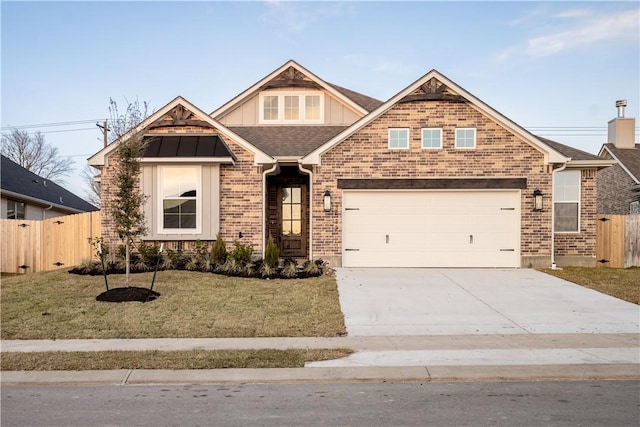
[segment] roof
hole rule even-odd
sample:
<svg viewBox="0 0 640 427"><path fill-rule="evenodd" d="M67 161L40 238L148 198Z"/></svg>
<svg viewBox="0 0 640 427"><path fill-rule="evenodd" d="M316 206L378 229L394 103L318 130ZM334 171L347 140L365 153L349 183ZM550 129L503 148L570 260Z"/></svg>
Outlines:
<svg viewBox="0 0 640 427"><path fill-rule="evenodd" d="M370 112L374 110L383 104L383 101L373 98L343 87L331 83L327 83L331 86L336 90L362 107L366 110Z"/></svg>
<svg viewBox="0 0 640 427"><path fill-rule="evenodd" d="M97 211L99 209L61 186L26 169L4 156L1 156L1 171L0 184L3 194L17 198L22 196L26 199L48 205L53 205L59 210L64 210L77 213L82 212Z"/></svg>
<svg viewBox="0 0 640 427"><path fill-rule="evenodd" d="M229 127L229 129L270 156L280 157L289 156L301 157L313 151L347 128L347 126L245 126L241 127Z"/></svg>
<svg viewBox="0 0 640 427"><path fill-rule="evenodd" d="M539 139L544 143L565 156L569 157L573 160L587 161L594 160L602 160L602 158L596 155L571 147L549 139L538 136L535 136Z"/></svg>
<svg viewBox="0 0 640 427"><path fill-rule="evenodd" d="M232 158L234 157L227 146L219 135L151 135L143 137L146 143L143 157L213 157Z"/></svg>
<svg viewBox="0 0 640 427"><path fill-rule="evenodd" d="M635 144L635 149L622 149L618 148L612 143L603 144L603 150L607 150L616 161L620 164L636 183L640 183L640 144Z"/></svg>

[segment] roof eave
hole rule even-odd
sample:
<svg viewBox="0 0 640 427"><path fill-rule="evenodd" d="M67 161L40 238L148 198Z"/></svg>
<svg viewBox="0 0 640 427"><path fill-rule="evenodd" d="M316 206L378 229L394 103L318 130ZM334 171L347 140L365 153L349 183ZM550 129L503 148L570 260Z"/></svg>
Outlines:
<svg viewBox="0 0 640 427"><path fill-rule="evenodd" d="M55 210L62 211L72 213L79 213L90 212L81 209L70 207L71 206L62 205L45 200L30 196L18 193L3 189L2 192L2 196L20 200L38 205L44 207L52 206Z"/></svg>
<svg viewBox="0 0 640 427"><path fill-rule="evenodd" d="M602 169L616 164L617 162L614 160L608 160L602 159L604 160L569 160L566 164L567 168L571 169L584 168L593 168Z"/></svg>

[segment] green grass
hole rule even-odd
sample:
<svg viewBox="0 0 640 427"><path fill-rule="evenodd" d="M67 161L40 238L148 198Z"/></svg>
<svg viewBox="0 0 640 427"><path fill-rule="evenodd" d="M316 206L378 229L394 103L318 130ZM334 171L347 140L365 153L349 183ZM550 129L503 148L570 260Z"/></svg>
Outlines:
<svg viewBox="0 0 640 427"><path fill-rule="evenodd" d="M636 304L640 304L640 268L616 269L603 267L599 268L567 267L560 270L555 270L547 269L541 270L546 273L583 286L615 297Z"/></svg>
<svg viewBox="0 0 640 427"><path fill-rule="evenodd" d="M46 352L24 353L13 352L1 354L1 368L6 371L43 371L66 370L104 370L127 369L212 369L235 368L285 368L304 367L305 362L336 359L347 356L353 351L345 349L330 349L280 350L267 349L263 350L231 350L209 351L200 350L186 351L115 351L93 352Z"/></svg>
<svg viewBox="0 0 640 427"><path fill-rule="evenodd" d="M327 276L305 279L279 280L265 280L229 277L205 273L181 271L164 271L158 273L154 289L162 294L157 300L145 303L108 303L95 301L95 297L105 290L103 276L78 276L59 270L54 272L36 273L3 278L0 290L1 339L74 339L113 338L205 337L339 336L345 334L344 320L339 304L337 286L334 278ZM149 287L153 273L132 275L132 286ZM122 275L109 276L111 287L122 286L125 280Z"/></svg>

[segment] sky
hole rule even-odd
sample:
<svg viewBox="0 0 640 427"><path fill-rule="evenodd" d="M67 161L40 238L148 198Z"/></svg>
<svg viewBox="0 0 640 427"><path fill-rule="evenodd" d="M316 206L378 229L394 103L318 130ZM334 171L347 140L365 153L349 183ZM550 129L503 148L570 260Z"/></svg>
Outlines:
<svg viewBox="0 0 640 427"><path fill-rule="evenodd" d="M291 59L326 81L386 101L434 68L512 121L537 134L597 155L606 138L607 122L616 117L615 100L628 99L625 116L638 118L640 107L640 3L636 1L565 2L357 1L274 1L108 2L104 1L38 2L0 1L1 24L1 98L0 121L4 134L12 127L43 133L47 142L74 161L74 173L59 183L83 198L89 186L80 176L87 158L102 148L102 132L95 124L109 117L109 98L113 98L120 106L137 99L156 111L179 95L210 113Z"/></svg>

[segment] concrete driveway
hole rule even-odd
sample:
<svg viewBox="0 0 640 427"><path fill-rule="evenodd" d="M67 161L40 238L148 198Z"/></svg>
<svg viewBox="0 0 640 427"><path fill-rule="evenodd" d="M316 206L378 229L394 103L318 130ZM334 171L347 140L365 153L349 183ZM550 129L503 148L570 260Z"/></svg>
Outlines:
<svg viewBox="0 0 640 427"><path fill-rule="evenodd" d="M640 314L638 306L530 269L452 269L338 268L336 272L341 304L349 336L442 335L455 335L606 333L638 333Z"/></svg>

